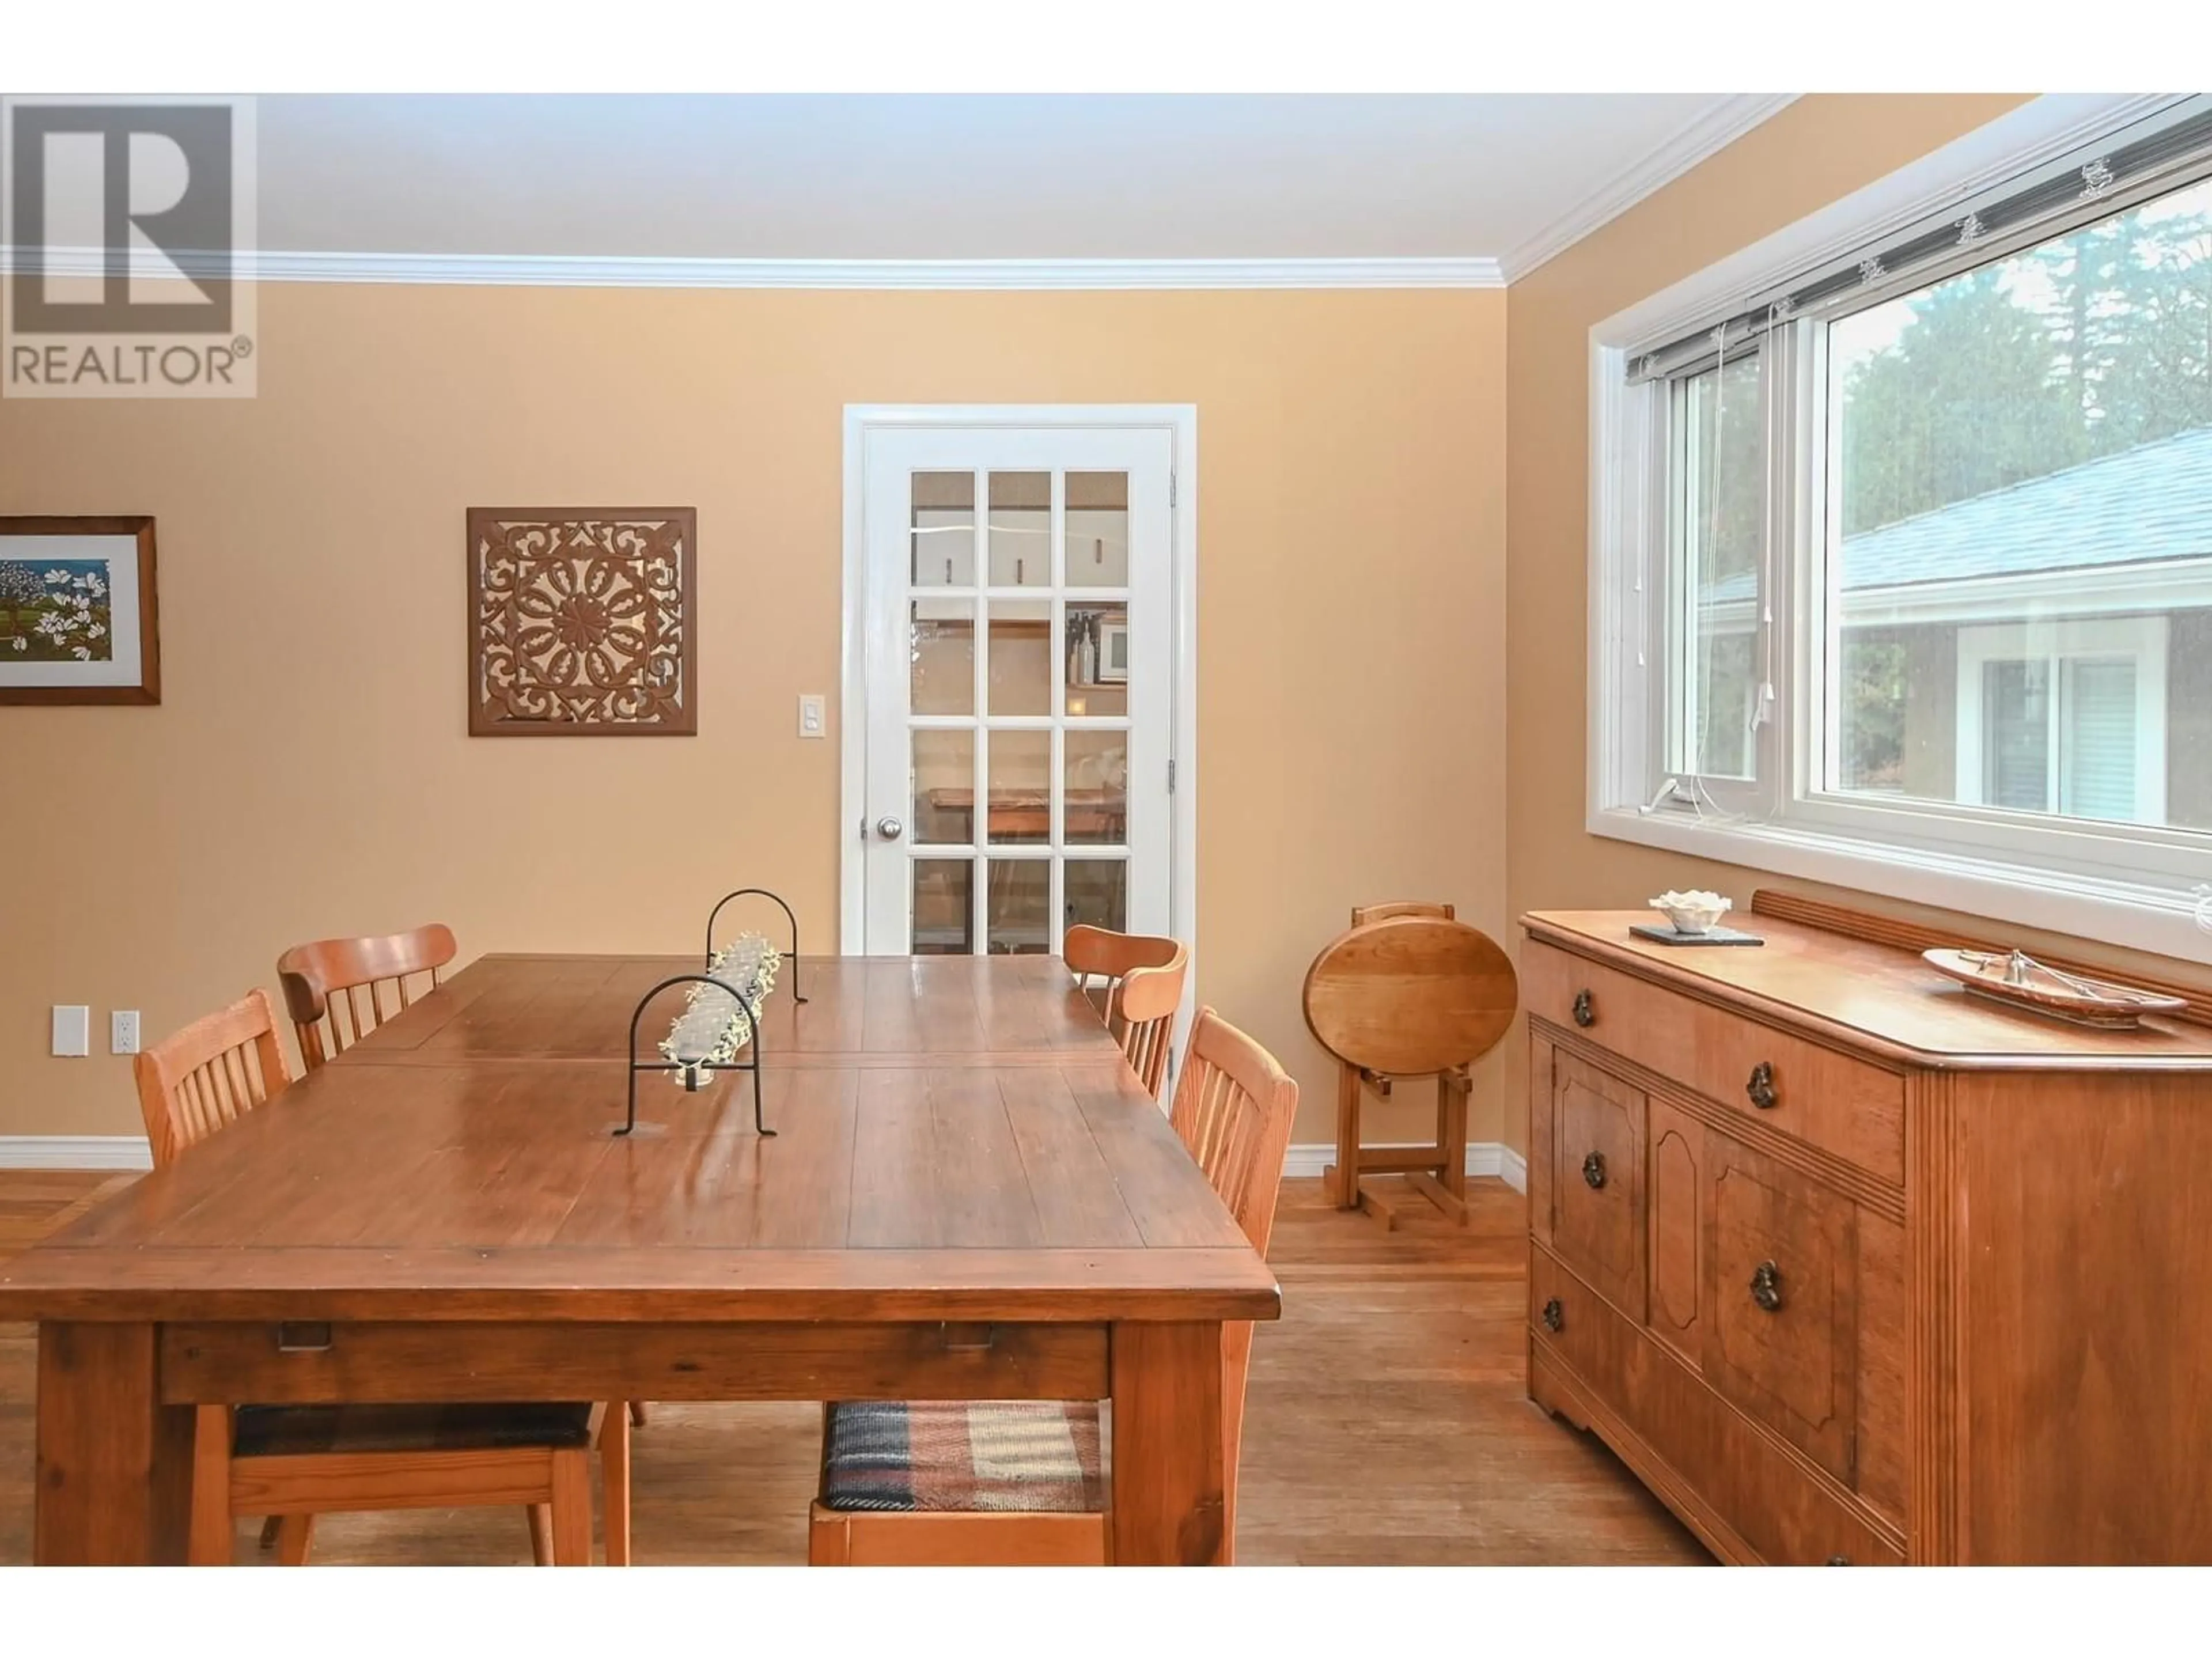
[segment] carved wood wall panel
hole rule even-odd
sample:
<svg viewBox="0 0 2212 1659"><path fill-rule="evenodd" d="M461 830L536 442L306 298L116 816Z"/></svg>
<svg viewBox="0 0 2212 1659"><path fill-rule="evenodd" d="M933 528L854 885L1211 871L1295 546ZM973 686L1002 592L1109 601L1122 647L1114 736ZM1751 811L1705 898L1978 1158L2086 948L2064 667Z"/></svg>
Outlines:
<svg viewBox="0 0 2212 1659"><path fill-rule="evenodd" d="M471 598L470 732L472 736L696 735L696 510L690 509L471 509L467 516Z"/></svg>

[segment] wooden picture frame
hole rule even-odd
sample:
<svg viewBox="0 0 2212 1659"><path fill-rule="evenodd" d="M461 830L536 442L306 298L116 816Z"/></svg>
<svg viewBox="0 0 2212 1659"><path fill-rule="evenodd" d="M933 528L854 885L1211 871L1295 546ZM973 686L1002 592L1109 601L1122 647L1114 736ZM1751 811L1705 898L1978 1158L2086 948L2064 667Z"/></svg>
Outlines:
<svg viewBox="0 0 2212 1659"><path fill-rule="evenodd" d="M113 516L0 516L0 705L158 705L161 702L155 520L147 514Z"/></svg>
<svg viewBox="0 0 2212 1659"><path fill-rule="evenodd" d="M467 516L471 647L468 701L471 737L695 736L697 730L696 513L686 508L470 508Z"/></svg>

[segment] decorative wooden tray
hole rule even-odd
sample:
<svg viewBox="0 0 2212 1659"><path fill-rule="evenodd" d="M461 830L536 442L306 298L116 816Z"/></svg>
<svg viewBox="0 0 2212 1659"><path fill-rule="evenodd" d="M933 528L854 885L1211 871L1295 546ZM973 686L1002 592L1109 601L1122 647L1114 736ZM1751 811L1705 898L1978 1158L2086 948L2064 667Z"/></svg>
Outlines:
<svg viewBox="0 0 2212 1659"><path fill-rule="evenodd" d="M2082 1024L2109 1029L2134 1029L2144 1014L2184 1014L2189 1007L2185 1000L2074 974L2043 964L2015 950L2010 953L1953 949L1929 949L1921 954L1933 969L1963 985L1967 991L1998 1002Z"/></svg>

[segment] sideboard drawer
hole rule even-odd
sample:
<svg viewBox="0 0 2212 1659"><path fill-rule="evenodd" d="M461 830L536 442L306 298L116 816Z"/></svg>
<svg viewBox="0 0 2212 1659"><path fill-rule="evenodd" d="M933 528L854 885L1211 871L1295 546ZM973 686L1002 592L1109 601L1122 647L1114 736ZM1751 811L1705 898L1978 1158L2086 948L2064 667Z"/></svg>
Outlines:
<svg viewBox="0 0 2212 1659"><path fill-rule="evenodd" d="M1527 1006L1534 1014L1686 1086L1737 1113L1829 1152L1887 1182L1901 1187L1904 1180L1903 1077L1533 939L1524 950L1522 986Z"/></svg>
<svg viewBox="0 0 2212 1659"><path fill-rule="evenodd" d="M1814 1476L1710 1389L1661 1346L1633 1327L1547 1253L1535 1249L1530 1265L1533 1392L1545 1398L1541 1368L1554 1364L1591 1400L1618 1418L1634 1443L1623 1445L1600 1413L1595 1425L1633 1466L1653 1454L1676 1469L1696 1471L1700 1498L1760 1559L1774 1565L1904 1565L1903 1553L1858 1508Z"/></svg>

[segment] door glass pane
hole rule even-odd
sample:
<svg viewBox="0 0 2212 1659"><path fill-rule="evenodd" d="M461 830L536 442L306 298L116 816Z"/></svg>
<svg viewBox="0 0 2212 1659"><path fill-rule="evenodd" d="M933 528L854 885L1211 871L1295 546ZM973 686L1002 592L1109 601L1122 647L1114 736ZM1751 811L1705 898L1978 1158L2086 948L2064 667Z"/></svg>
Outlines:
<svg viewBox="0 0 2212 1659"><path fill-rule="evenodd" d="M916 859L912 860L912 953L918 955L972 955L973 888L974 860L963 859Z"/></svg>
<svg viewBox="0 0 2212 1659"><path fill-rule="evenodd" d="M975 734L972 730L921 730L911 733L913 798L908 832L913 840L925 843L963 843L972 842Z"/></svg>
<svg viewBox="0 0 2212 1659"><path fill-rule="evenodd" d="M1984 799L1990 805L2027 811L2049 811L2049 662L1994 660L1984 665Z"/></svg>
<svg viewBox="0 0 2212 1659"><path fill-rule="evenodd" d="M1759 683L1755 665L1765 495L1760 371L1757 357L1744 357L1688 379L1680 392L1682 483L1679 532L1684 574L1680 746L1681 769L1715 777L1749 778L1753 769L1752 725Z"/></svg>
<svg viewBox="0 0 2212 1659"><path fill-rule="evenodd" d="M1049 536L1052 474L1046 472L994 472L989 475L989 581L995 586L1049 586L1052 581Z"/></svg>
<svg viewBox="0 0 2212 1659"><path fill-rule="evenodd" d="M971 586L975 580L975 476L968 472L915 472L911 479L911 580L915 586Z"/></svg>
<svg viewBox="0 0 2212 1659"><path fill-rule="evenodd" d="M975 608L970 599L917 599L911 604L911 712L924 714L967 714L974 713Z"/></svg>
<svg viewBox="0 0 2212 1659"><path fill-rule="evenodd" d="M987 901L988 951L992 954L1041 954L1057 950L1057 939L1049 927L1050 860L1043 859L1012 860L994 859L988 860L989 886Z"/></svg>
<svg viewBox="0 0 2212 1659"><path fill-rule="evenodd" d="M1046 843L1050 838L1050 775L1051 733L1041 731L993 730L988 735L989 841L993 843Z"/></svg>
<svg viewBox="0 0 2212 1659"><path fill-rule="evenodd" d="M1073 716L1119 716L1127 713L1127 684L1130 663L1128 607L1118 604L1068 605L1065 647L1067 714Z"/></svg>
<svg viewBox="0 0 2212 1659"><path fill-rule="evenodd" d="M1050 713L1054 688L1051 644L1051 606L1048 600L998 600L989 604L989 713L995 715L1043 715Z"/></svg>
<svg viewBox="0 0 2212 1659"><path fill-rule="evenodd" d="M1070 472L1065 476L1066 503L1064 516L1064 583L1072 587L1125 586L1128 579L1128 482L1127 473Z"/></svg>
<svg viewBox="0 0 2212 1659"><path fill-rule="evenodd" d="M1070 859L1064 866L1065 925L1085 924L1117 932L1127 931L1126 913L1127 865L1120 860Z"/></svg>
<svg viewBox="0 0 2212 1659"><path fill-rule="evenodd" d="M1065 736L1065 839L1068 843L1121 844L1126 837L1128 733L1125 732L1069 731Z"/></svg>

